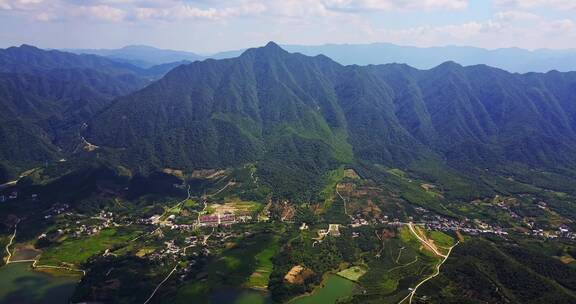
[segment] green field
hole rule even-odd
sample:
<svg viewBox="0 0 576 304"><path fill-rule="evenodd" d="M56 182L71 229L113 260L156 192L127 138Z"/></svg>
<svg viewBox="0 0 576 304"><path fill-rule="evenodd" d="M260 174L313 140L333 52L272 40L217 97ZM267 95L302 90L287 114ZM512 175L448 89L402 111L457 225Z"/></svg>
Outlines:
<svg viewBox="0 0 576 304"><path fill-rule="evenodd" d="M438 231L431 231L427 233L428 238L434 240L435 245L439 246L443 248L447 248L452 247L455 243L455 239L446 234L442 232Z"/></svg>
<svg viewBox="0 0 576 304"><path fill-rule="evenodd" d="M256 262L256 269L254 273L250 276L246 285L251 288L256 288L263 289L267 288L270 276L272 272L273 268L273 264L272 259L277 253L279 249L278 241L279 237L275 236L272 240L269 245L263 250L255 256Z"/></svg>
<svg viewBox="0 0 576 304"><path fill-rule="evenodd" d="M380 257L372 256L366 256L368 268L366 274L360 277L358 281L366 293L355 296L360 303L396 303L408 293L408 288L412 288L425 277L433 272L434 265L436 265L438 258L421 249L421 245L413 234L409 231L408 227L404 227L399 230L397 238L386 240L382 251Z"/></svg>
<svg viewBox="0 0 576 304"><path fill-rule="evenodd" d="M78 265L88 260L91 256L102 253L107 249L111 248L118 245L129 245L129 241L138 235L138 231L125 231L118 229L111 228L100 231L99 233L89 237L74 238L70 238L55 246L49 248L41 255L40 264L55 265L62 263Z"/></svg>
<svg viewBox="0 0 576 304"><path fill-rule="evenodd" d="M324 177L325 181L325 186L321 191L319 195L324 202L324 208L328 210L334 199L336 194L335 193L336 186L344 177L344 167L339 168L334 170L329 171Z"/></svg>
<svg viewBox="0 0 576 304"><path fill-rule="evenodd" d="M361 276L363 276L367 271L364 267L358 266L354 266L341 271L337 273L340 276L349 280L357 282Z"/></svg>

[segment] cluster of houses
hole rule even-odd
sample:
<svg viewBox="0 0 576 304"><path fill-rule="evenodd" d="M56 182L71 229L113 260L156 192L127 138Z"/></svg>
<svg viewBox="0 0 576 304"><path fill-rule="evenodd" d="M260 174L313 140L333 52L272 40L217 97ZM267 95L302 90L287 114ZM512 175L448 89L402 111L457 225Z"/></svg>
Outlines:
<svg viewBox="0 0 576 304"><path fill-rule="evenodd" d="M223 225L223 226L227 226L239 223L244 223L251 222L254 218L250 215L239 215L232 213L217 213L213 214L205 215L200 215L198 219L198 223L197 223L199 227L215 227Z"/></svg>
<svg viewBox="0 0 576 304"><path fill-rule="evenodd" d="M341 234L339 230L340 225L338 224L329 224L328 229L320 229L317 231L318 235L317 241L318 240L322 240L325 236L339 237Z"/></svg>
<svg viewBox="0 0 576 304"><path fill-rule="evenodd" d="M571 231L569 227L565 225L561 225L556 231L546 231L542 229L533 229L529 232L525 232L525 235L527 235L544 238L549 239L554 239L561 238L565 239L576 240L576 233L572 231Z"/></svg>
<svg viewBox="0 0 576 304"><path fill-rule="evenodd" d="M508 235L508 232L503 229L502 227L490 225L479 220L470 221L469 219L464 219L460 221L454 219L448 218L438 215L431 216L425 216L424 224L427 229L432 230L436 230L445 232L450 231L461 231L471 235L488 234L492 234L502 236Z"/></svg>
<svg viewBox="0 0 576 304"><path fill-rule="evenodd" d="M7 194L0 195L0 203L6 202L10 200L14 200L18 198L18 192L16 191L14 191L10 193L6 195Z"/></svg>
<svg viewBox="0 0 576 304"><path fill-rule="evenodd" d="M68 210L70 206L67 204L56 203L49 209L45 211L46 215L44 215L45 220L46 219L49 219L53 217L64 213Z"/></svg>
<svg viewBox="0 0 576 304"><path fill-rule="evenodd" d="M215 214L207 215L203 215L199 216L198 222L199 226L204 227L214 227L222 225L231 225L237 223L236 215L231 213L219 214L221 213L217 213Z"/></svg>
<svg viewBox="0 0 576 304"><path fill-rule="evenodd" d="M395 227L399 227L407 223L403 222L398 218L394 218L390 219L387 215L382 215L378 217L374 217L367 220L362 213L359 212L351 216L352 220L350 226L353 228L357 228L362 226L375 225L381 224ZM412 217L408 217L409 222L413 220Z"/></svg>
<svg viewBox="0 0 576 304"><path fill-rule="evenodd" d="M236 214L229 212L224 213L204 214L199 215L195 223L191 224L176 224L177 215L173 214L169 216L163 221L161 215L155 215L147 219L139 219L137 222L141 224L165 226L172 228L170 229L191 230L201 227L208 227L229 226L234 224L251 222L254 218L252 216L247 214L243 215Z"/></svg>
<svg viewBox="0 0 576 304"><path fill-rule="evenodd" d="M196 256L200 255L209 256L211 251L205 247L200 250L195 250L192 252L187 252L188 249L195 248L201 245L205 245L207 240L206 236L199 236L193 235L185 238L184 241L184 245L182 246L177 245L174 240L169 240L164 242L165 248L154 252L150 254L146 255L148 259L157 260L162 260L168 258L182 257L188 255ZM239 236L233 234L230 232L218 232L213 235L212 239L221 244L222 244L229 238L235 236Z"/></svg>

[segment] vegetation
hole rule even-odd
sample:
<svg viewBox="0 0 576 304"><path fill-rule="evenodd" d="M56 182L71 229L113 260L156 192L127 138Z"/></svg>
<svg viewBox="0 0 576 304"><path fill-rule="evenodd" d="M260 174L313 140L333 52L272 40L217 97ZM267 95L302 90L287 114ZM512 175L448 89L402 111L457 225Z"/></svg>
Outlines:
<svg viewBox="0 0 576 304"><path fill-rule="evenodd" d="M359 266L355 266L348 268L336 273L340 276L349 280L354 281L358 281L360 277L364 275L365 274L367 270L363 267Z"/></svg>
<svg viewBox="0 0 576 304"><path fill-rule="evenodd" d="M273 237L269 245L260 252L255 256L256 262L256 270L251 274L247 283L248 287L252 288L267 289L270 275L273 269L273 262L272 260L277 253L279 249L279 245L278 243L279 237Z"/></svg>
<svg viewBox="0 0 576 304"><path fill-rule="evenodd" d="M566 281L574 269L541 254L503 243L479 239L472 239L464 243L454 251L454 258L449 260L444 267L443 273L438 280L433 281L422 289L422 293L432 298L434 303L457 303L468 302L472 303L487 302L498 302L507 301L513 303L569 303L574 301L574 294L558 284L572 284ZM551 267L549 271L543 272L544 268L539 265L544 261Z"/></svg>
<svg viewBox="0 0 576 304"><path fill-rule="evenodd" d="M115 246L123 246L130 245L129 241L139 234L133 231L125 231L114 229L107 229L98 233L91 237L84 237L76 239L67 239L59 244L54 244L52 248L47 248L42 255L40 262L41 264L58 265L62 263L75 265L78 266L86 261L94 255L103 253L107 249L114 249Z"/></svg>
<svg viewBox="0 0 576 304"><path fill-rule="evenodd" d="M26 46L0 51L0 170L0 181L16 181L0 187L5 202L0 203L0 245L5 246L17 222L16 244L41 256L37 264L85 269L86 273L73 295L73 302L143 303L155 289L154 301L173 303L312 302L399 303L424 279L431 277L414 292L415 302L445 303L575 303L576 281L576 247L566 234L576 229L576 147L574 73L513 74L483 66L463 67L450 62L425 72L401 65L342 66L327 58L289 54L272 43L263 48L249 50L236 59L197 62L174 69L163 78L142 88L154 76L148 71L96 57L44 51ZM337 233L330 224L340 224Z"/></svg>

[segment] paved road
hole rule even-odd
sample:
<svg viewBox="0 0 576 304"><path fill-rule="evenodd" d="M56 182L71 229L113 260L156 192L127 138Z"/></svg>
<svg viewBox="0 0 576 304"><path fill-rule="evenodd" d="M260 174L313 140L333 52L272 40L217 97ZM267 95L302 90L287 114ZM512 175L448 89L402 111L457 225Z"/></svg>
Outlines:
<svg viewBox="0 0 576 304"><path fill-rule="evenodd" d="M145 304L149 303L152 299L156 293L165 282L170 278L172 274L176 271L178 264L176 264L172 270L163 281L160 282L156 287L152 293L149 297L144 303Z"/></svg>

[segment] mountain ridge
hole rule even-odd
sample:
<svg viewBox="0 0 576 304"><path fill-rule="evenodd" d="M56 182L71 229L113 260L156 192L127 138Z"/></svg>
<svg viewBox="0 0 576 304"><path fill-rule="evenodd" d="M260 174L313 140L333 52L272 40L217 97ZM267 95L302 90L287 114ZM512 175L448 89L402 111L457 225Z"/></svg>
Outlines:
<svg viewBox="0 0 576 304"><path fill-rule="evenodd" d="M297 168L320 175L331 167L354 161L366 161L392 166L406 167L421 161L434 160L447 167L501 167L511 160L531 166L553 168L563 162L571 169L575 165L570 155L576 152L576 113L568 100L576 96L573 86L576 81L573 73L515 74L485 66L464 67L451 61L424 71L400 65L343 66L324 56L314 57L289 53L272 42L264 47L247 50L238 58L197 62L176 68L159 81L143 90L116 100L111 107L93 119L87 133L89 140L101 146L124 150L119 157L129 163L132 168L146 166L150 168L175 167L190 169L239 165L255 161L281 169L303 159ZM109 125L118 133L113 137L107 136L109 129ZM270 170L261 174L274 176L278 170Z"/></svg>
<svg viewBox="0 0 576 304"><path fill-rule="evenodd" d="M0 49L0 106L4 109L0 115L0 138L3 146L0 150L0 165L3 171L16 175L29 168L51 161L70 156L70 151L74 151L79 143L79 127L97 112L105 108L113 98L126 94L144 87L173 67L159 67L154 72L123 63L119 63L97 55L79 55L53 50L47 51L29 45Z"/></svg>

